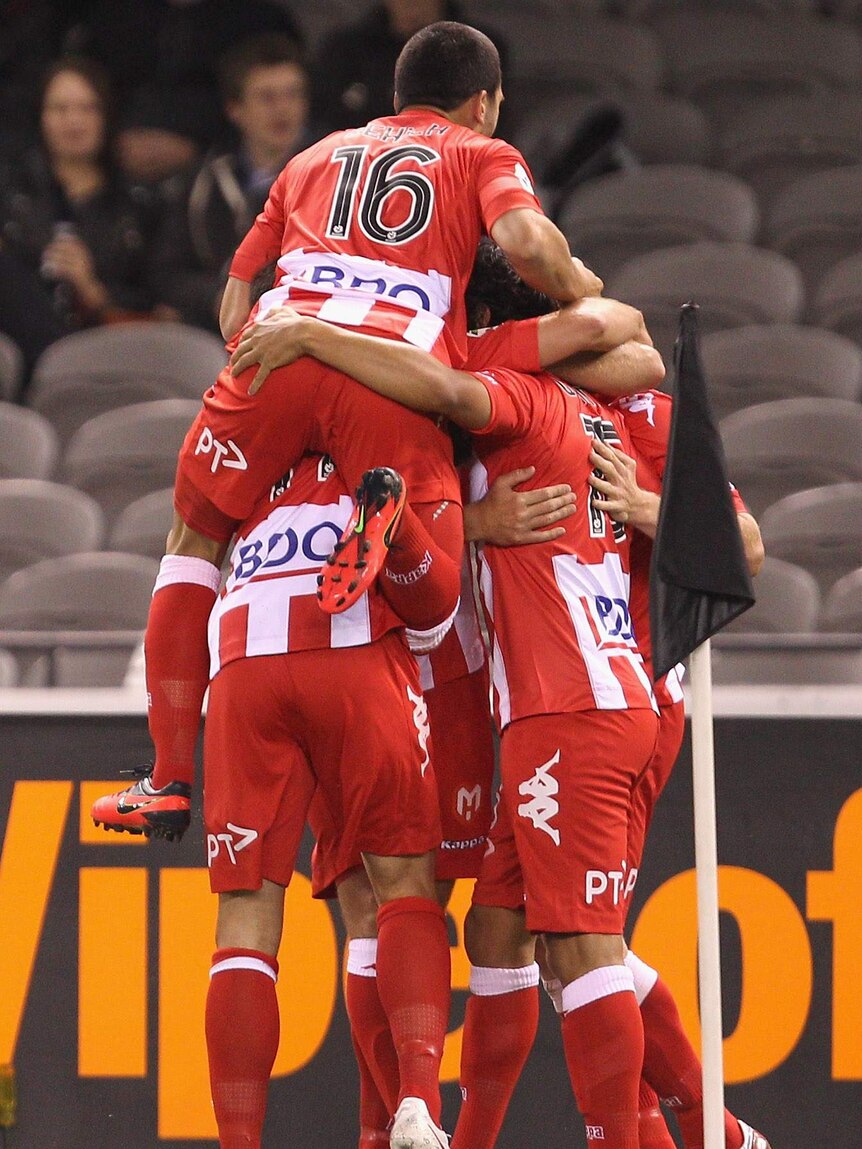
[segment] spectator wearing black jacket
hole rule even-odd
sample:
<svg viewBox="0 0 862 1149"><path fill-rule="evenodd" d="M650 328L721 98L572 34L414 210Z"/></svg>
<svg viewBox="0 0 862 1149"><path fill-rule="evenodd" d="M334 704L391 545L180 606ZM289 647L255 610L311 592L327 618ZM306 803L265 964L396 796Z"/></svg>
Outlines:
<svg viewBox="0 0 862 1149"><path fill-rule="evenodd" d="M221 72L225 113L239 135L235 151L211 153L190 176L165 188L169 199L156 248L155 276L161 302L173 307L183 321L218 331L218 308L231 256L266 200L272 182L290 158L318 138L308 122L308 80L296 42L284 36L266 35L247 39L224 57Z"/></svg>

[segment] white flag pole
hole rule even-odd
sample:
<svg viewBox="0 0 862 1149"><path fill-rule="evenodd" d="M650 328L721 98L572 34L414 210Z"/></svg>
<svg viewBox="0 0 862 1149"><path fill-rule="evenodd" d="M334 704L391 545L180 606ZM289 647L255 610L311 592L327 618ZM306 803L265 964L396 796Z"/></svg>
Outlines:
<svg viewBox="0 0 862 1149"><path fill-rule="evenodd" d="M711 657L711 646L708 638L690 657L694 817L698 926L699 995L701 1019L704 1117L704 1149L725 1149L724 1095L717 847Z"/></svg>

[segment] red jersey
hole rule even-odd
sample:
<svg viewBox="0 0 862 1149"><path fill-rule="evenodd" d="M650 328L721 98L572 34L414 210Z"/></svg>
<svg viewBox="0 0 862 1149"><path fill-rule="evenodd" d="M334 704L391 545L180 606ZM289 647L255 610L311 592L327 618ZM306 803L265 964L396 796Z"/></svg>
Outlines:
<svg viewBox="0 0 862 1149"><path fill-rule="evenodd" d="M331 616L321 610L316 597L318 571L342 533L353 510L353 501L329 457L307 455L262 502L238 530L232 552L230 574L212 610L209 622L210 678L231 661L248 657L364 645L403 625L374 586L345 612Z"/></svg>
<svg viewBox="0 0 862 1149"><path fill-rule="evenodd" d="M525 716L597 709L645 709L656 705L629 615L629 540L625 531L597 508L589 485L591 440L598 438L617 443L628 452L633 450L621 416L591 397L549 374L530 376L501 369L476 375L488 390L493 410L487 428L473 434L479 462L473 470L472 496L478 499L498 476L524 466L535 466L535 486L569 482L578 499L578 513L564 521L565 535L546 543L511 548L483 547L480 553L480 589L489 617L495 706L500 727Z"/></svg>
<svg viewBox="0 0 862 1149"><path fill-rule="evenodd" d="M621 411L634 448L638 464L637 481L642 488L660 496L670 436L673 405L672 397L661 391L653 390L616 400L611 406ZM652 677L652 651L649 608L649 578L653 541L642 532L634 530L631 547L631 586L630 607L635 631L638 636L639 647ZM680 666L654 684L655 696L660 706L668 706L683 698ZM745 513L746 507L735 487L730 486L736 512Z"/></svg>
<svg viewBox="0 0 862 1149"><path fill-rule="evenodd" d="M273 184L267 203L235 253L230 275L249 282L269 262L279 256L276 287L259 301L261 313L287 299L297 310L374 334L404 339L460 366L466 361L465 292L480 237L506 212L521 207L541 211L525 160L513 146L455 124L435 112L419 109L376 120L358 128L334 133L292 159Z"/></svg>

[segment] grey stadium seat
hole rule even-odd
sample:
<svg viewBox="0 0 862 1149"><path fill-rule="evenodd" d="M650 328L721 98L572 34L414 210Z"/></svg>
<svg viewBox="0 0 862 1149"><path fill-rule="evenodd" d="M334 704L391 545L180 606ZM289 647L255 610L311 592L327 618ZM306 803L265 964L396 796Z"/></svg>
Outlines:
<svg viewBox="0 0 862 1149"><path fill-rule="evenodd" d="M61 471L65 481L91 495L102 507L110 526L121 510L136 498L173 484L179 448L200 406L195 400L174 399L133 405L100 415L84 424L69 443L62 461Z"/></svg>
<svg viewBox="0 0 862 1149"><path fill-rule="evenodd" d="M137 402L171 398L200 398L215 380L228 359L223 344L214 334L184 325L169 323L126 323L73 333L51 345L39 358L33 372L31 405L47 416L65 442L84 422L100 413Z"/></svg>
<svg viewBox="0 0 862 1149"><path fill-rule="evenodd" d="M857 401L862 395L862 351L856 344L833 333L816 328L785 324L749 326L706 334L701 341L702 360L713 411L719 419L737 409L777 399L818 395Z"/></svg>
<svg viewBox="0 0 862 1149"><path fill-rule="evenodd" d="M173 504L173 487L168 487L147 494L129 503L116 519L108 540L107 549L129 553L140 554L158 560L164 555L166 538L172 522Z"/></svg>
<svg viewBox="0 0 862 1149"><path fill-rule="evenodd" d="M862 482L836 484L805 490L789 496L768 507L762 517L760 525L767 554L796 563L814 575L824 593L843 576L855 568L862 566Z"/></svg>
<svg viewBox="0 0 862 1149"><path fill-rule="evenodd" d="M24 370L24 358L19 346L8 336L0 331L0 400L11 400L16 398L20 389Z"/></svg>
<svg viewBox="0 0 862 1149"><path fill-rule="evenodd" d="M20 478L49 479L53 473L59 454L59 443L55 430L47 420L36 412L16 404L0 402L0 478Z"/></svg>
<svg viewBox="0 0 862 1149"><path fill-rule="evenodd" d="M78 552L99 549L104 535L104 520L99 506L86 494L60 484L31 479L0 479L0 578L42 559L52 559Z"/></svg>
<svg viewBox="0 0 862 1149"><path fill-rule="evenodd" d="M692 165L653 165L639 170L609 174L582 184L568 199L558 221L574 252L603 277L611 275L626 261L652 250L700 240L750 242L758 227L758 207L753 193L744 183L727 174Z"/></svg>
<svg viewBox="0 0 862 1149"><path fill-rule="evenodd" d="M803 291L800 273L793 263L776 253L744 244L701 242L651 252L628 262L606 281L606 294L638 307L643 311L655 344L665 357L669 356L677 333L679 306L691 299L700 305L700 325L703 332L759 323L791 323L797 320L802 309Z"/></svg>
<svg viewBox="0 0 862 1149"><path fill-rule="evenodd" d="M841 260L859 251L862 246L862 164L815 173L793 182L777 199L767 217L766 232L770 246L795 261L802 272L808 289L812 294L827 272Z"/></svg>
<svg viewBox="0 0 862 1149"><path fill-rule="evenodd" d="M820 629L824 631L854 633L862 633L862 567L847 574L834 585L827 596L820 618Z"/></svg>
<svg viewBox="0 0 862 1149"><path fill-rule="evenodd" d="M41 562L17 572L0 584L0 630L43 632L62 631L142 631L145 626L153 586L158 569L157 562L137 555L88 553ZM61 686L112 686L121 685L134 643L113 649L94 636L93 643L84 649L56 647L54 684ZM45 633L45 647L53 648L50 633Z"/></svg>
<svg viewBox="0 0 862 1149"><path fill-rule="evenodd" d="M791 563L767 556L755 581L756 603L727 627L728 632L771 634L796 633L810 633L816 629L821 600L817 582L809 572Z"/></svg>
<svg viewBox="0 0 862 1149"><path fill-rule="evenodd" d="M8 688L17 686L19 684L20 676L17 662L14 656L10 651L0 649L0 688Z"/></svg>
<svg viewBox="0 0 862 1149"><path fill-rule="evenodd" d="M671 90L694 101L708 113L716 127L726 126L737 114L766 97L784 95L819 95L854 90L862 74L862 40L854 30L790 11L776 19L757 12L692 10L687 4L684 9L658 16L650 22L664 49Z"/></svg>
<svg viewBox="0 0 862 1149"><path fill-rule="evenodd" d="M833 97L777 97L745 109L722 133L719 145L719 158L722 168L746 180L756 193L761 206L773 203L782 190L797 179L828 169L862 162L862 96L844 92L838 100Z"/></svg>
<svg viewBox="0 0 862 1149"><path fill-rule="evenodd" d="M862 345L862 250L836 264L822 279L811 307L812 318L820 325L853 339L858 344Z"/></svg>
<svg viewBox="0 0 862 1149"><path fill-rule="evenodd" d="M758 516L769 506L785 496L814 487L837 483L862 481L862 404L837 399L797 398L762 404L735 412L721 421L720 430L729 470L753 513Z"/></svg>

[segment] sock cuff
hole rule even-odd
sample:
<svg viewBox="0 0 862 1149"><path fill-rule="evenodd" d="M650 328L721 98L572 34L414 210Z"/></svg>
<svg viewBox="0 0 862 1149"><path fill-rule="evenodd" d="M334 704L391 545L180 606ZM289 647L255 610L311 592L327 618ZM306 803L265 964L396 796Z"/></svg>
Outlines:
<svg viewBox="0 0 862 1149"><path fill-rule="evenodd" d="M489 967L479 967L471 965L469 989L476 996L497 996L538 986L539 979L539 966L535 962L525 967L515 968Z"/></svg>
<svg viewBox="0 0 862 1149"><path fill-rule="evenodd" d="M203 558L181 555L165 555L161 560L159 570L154 587L153 594L167 586L179 583L204 586L217 593L220 584L221 576L219 568Z"/></svg>
<svg viewBox="0 0 862 1149"><path fill-rule="evenodd" d="M216 974L233 970L243 969L261 973L269 977L273 982L277 982L278 974L278 964L277 959L261 951L239 948L224 948L216 951L213 956L210 972L211 978Z"/></svg>
<svg viewBox="0 0 862 1149"><path fill-rule="evenodd" d="M600 999L621 992L635 992L634 981L631 971L623 965L613 965L594 969L564 986L562 990L563 1013L567 1014Z"/></svg>
<svg viewBox="0 0 862 1149"><path fill-rule="evenodd" d="M440 623L426 630L417 630L406 627L406 635L410 651L415 654L427 653L437 647L442 641L453 625L460 606L460 596L451 614Z"/></svg>
<svg viewBox="0 0 862 1149"><path fill-rule="evenodd" d="M558 1015L563 1013L562 994L563 987L560 980L555 978L546 979L542 979L542 984L546 993L551 1000L555 1010Z"/></svg>
<svg viewBox="0 0 862 1149"><path fill-rule="evenodd" d="M348 941L347 974L368 978L377 978L376 965L378 944L376 938L355 938Z"/></svg>
<svg viewBox="0 0 862 1149"><path fill-rule="evenodd" d="M445 921L445 912L435 900L416 896L393 899L380 907L377 914L378 928L390 919L404 913L428 913Z"/></svg>
<svg viewBox="0 0 862 1149"><path fill-rule="evenodd" d="M641 1005L654 987L659 977L658 971L639 958L636 954L629 950L625 958L625 965L633 975L636 998L639 1006Z"/></svg>

